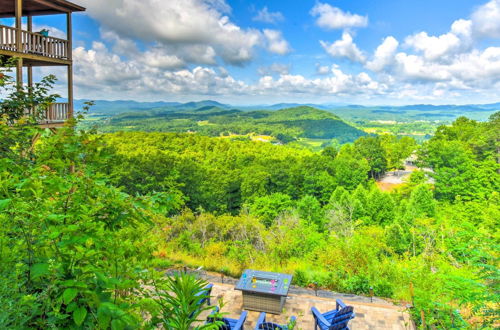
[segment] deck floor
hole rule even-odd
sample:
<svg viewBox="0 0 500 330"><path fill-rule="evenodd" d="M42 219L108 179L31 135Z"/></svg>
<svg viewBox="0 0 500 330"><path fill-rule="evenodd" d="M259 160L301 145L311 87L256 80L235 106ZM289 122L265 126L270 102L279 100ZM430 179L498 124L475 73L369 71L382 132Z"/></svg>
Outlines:
<svg viewBox="0 0 500 330"><path fill-rule="evenodd" d="M351 330L364 329L373 329L377 330L388 329L396 330L403 329L414 329L412 322L410 322L408 313L401 307L392 305L388 303L383 304L344 300L345 303L353 306L357 317L349 322ZM312 315L310 311L311 307L316 307L320 312L324 312L335 309L335 299L325 298L304 294L289 294L285 306L284 314L278 315L267 314L267 320L279 323L285 323L291 315L297 316L297 329L314 329L314 323ZM234 318L238 318L242 310L242 295L240 291L236 291L233 284L228 284L214 283L212 294L213 298L211 303L216 303L217 299L223 298L225 305L221 312L227 313L227 317ZM256 321L260 313L249 310L245 329L254 329ZM203 313L202 318L207 317Z"/></svg>

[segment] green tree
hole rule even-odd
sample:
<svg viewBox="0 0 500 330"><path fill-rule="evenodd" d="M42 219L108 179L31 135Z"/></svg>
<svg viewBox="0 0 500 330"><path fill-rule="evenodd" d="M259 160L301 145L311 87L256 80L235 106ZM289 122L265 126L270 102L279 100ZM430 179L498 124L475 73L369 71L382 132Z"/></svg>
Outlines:
<svg viewBox="0 0 500 330"><path fill-rule="evenodd" d="M394 202L390 194L379 190L378 187L374 186L369 193L368 198L367 212L369 216L369 223L373 224L382 225L386 225L390 223L394 220L395 212L395 207Z"/></svg>
<svg viewBox="0 0 500 330"><path fill-rule="evenodd" d="M293 208L293 203L290 196L280 193L275 193L270 195L257 198L254 201L250 206L250 212L255 215L261 218L263 223L268 227L271 226L275 219L282 213Z"/></svg>
<svg viewBox="0 0 500 330"><path fill-rule="evenodd" d="M340 151L336 158L334 159L332 164L335 172L334 177L338 185L345 187L347 189L351 190L355 189L358 185L366 182L370 168L366 159L362 158L351 146L344 146Z"/></svg>
<svg viewBox="0 0 500 330"><path fill-rule="evenodd" d="M433 193L429 185L425 184L421 184L414 189L411 194L409 201L409 208L411 213L413 217L434 217L436 205L435 201L433 197Z"/></svg>
<svg viewBox="0 0 500 330"><path fill-rule="evenodd" d="M376 179L383 175L387 169L387 158L386 152L382 145L380 137L366 136L368 137L362 137L356 140L354 144L355 150L368 162L369 168L369 172L371 177Z"/></svg>
<svg viewBox="0 0 500 330"><path fill-rule="evenodd" d="M309 225L314 224L321 229L323 226L323 212L320 204L314 196L306 195L296 202L296 207L298 212L301 219L305 220Z"/></svg>

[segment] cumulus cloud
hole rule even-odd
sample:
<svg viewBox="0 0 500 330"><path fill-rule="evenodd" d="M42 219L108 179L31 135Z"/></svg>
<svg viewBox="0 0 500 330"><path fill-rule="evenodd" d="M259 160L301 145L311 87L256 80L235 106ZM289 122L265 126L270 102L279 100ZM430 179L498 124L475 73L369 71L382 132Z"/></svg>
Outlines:
<svg viewBox="0 0 500 330"><path fill-rule="evenodd" d="M331 75L318 79L309 79L301 75L294 75L290 74L282 75L276 79L271 76L266 76L262 77L254 88L259 93L271 90L282 94L301 93L307 94L340 95L375 94L383 93L386 86L381 85L371 79L369 75L363 72L357 75L348 74L344 72L335 64L331 70Z"/></svg>
<svg viewBox="0 0 500 330"><path fill-rule="evenodd" d="M238 93L244 90L246 85L230 76L225 69L220 70L199 66L189 69L162 70L165 65L171 67L172 62L177 60L168 58L160 58L155 62L139 59L125 60L114 54L102 43L94 42L91 49L79 47L74 50L75 70L75 93L81 97L104 98L122 98L125 92L127 97L138 98L146 98L170 94L195 94L199 95L210 94Z"/></svg>
<svg viewBox="0 0 500 330"><path fill-rule="evenodd" d="M405 44L413 48L418 51L422 52L427 59L434 60L444 56L454 55L454 54L468 50L471 45L471 29L472 25L471 21L461 19L456 21L452 24L451 31L445 34L438 36L430 36L425 32L421 32L414 35L410 36L405 39Z"/></svg>
<svg viewBox="0 0 500 330"><path fill-rule="evenodd" d="M330 67L327 65L321 66L323 65L316 64L316 73L320 75L324 75L330 73Z"/></svg>
<svg viewBox="0 0 500 330"><path fill-rule="evenodd" d="M257 15L252 18L252 20L261 22L265 23L274 24L284 21L284 17L282 13L278 11L276 12L270 12L267 7L266 5L265 7L258 11Z"/></svg>
<svg viewBox="0 0 500 330"><path fill-rule="evenodd" d="M259 67L258 71L259 75L264 76L272 75L275 74L279 74L284 75L289 73L290 67L290 66L285 64L279 63L273 63L269 66L263 66Z"/></svg>
<svg viewBox="0 0 500 330"><path fill-rule="evenodd" d="M342 34L342 39L336 41L332 43L329 43L324 41L320 41L321 45L326 52L333 57L345 57L354 62L365 62L365 57L360 49L356 46L350 33L346 31Z"/></svg>
<svg viewBox="0 0 500 330"><path fill-rule="evenodd" d="M474 26L474 30L478 35L483 37L500 38L500 0L492 0L476 9L473 13L471 17Z"/></svg>
<svg viewBox="0 0 500 330"><path fill-rule="evenodd" d="M340 8L334 7L328 4L319 2L311 9L310 13L313 17L317 17L316 20L316 24L320 27L327 29L342 29L356 27L364 27L368 25L368 17L350 13L342 11Z"/></svg>
<svg viewBox="0 0 500 330"><path fill-rule="evenodd" d="M75 68L75 92L78 97L105 98L122 98L125 92L128 98L153 99L162 99L164 95L174 96L191 95L244 95L249 96L282 94L287 95L301 94L310 95L355 95L364 94L368 95L383 93L386 86L375 81L366 73L361 73L356 75L345 73L336 65L329 67L329 72L321 78L311 79L302 75L290 74L288 64L274 63L267 67L260 68L259 73L263 76L254 83L247 83L234 78L224 67L214 68L200 66L176 69L170 66L172 59L168 58L158 63L144 60L139 57L132 59L124 59L113 53L105 44L95 41L90 49L79 47L74 50ZM164 70L165 65L171 69Z"/></svg>
<svg viewBox="0 0 500 330"><path fill-rule="evenodd" d="M379 72L381 71L392 63L393 63L395 53L398 47L399 43L394 37L388 35L377 48L371 61L367 62L366 67L373 71Z"/></svg>
<svg viewBox="0 0 500 330"><path fill-rule="evenodd" d="M190 47L189 58L180 59L197 63L207 63L207 54L213 53L227 63L236 65L240 65L252 60L254 55L254 48L265 44L267 35L259 30L250 28L242 28L231 21L226 14L231 8L222 0L171 0L167 1L147 0L83 0L83 5L87 7L89 15L99 21L105 30L112 31L123 39L137 40L168 46L172 50ZM275 32L273 42L267 46L275 53L285 53L288 45L285 40L279 40ZM181 57L183 54L172 54Z"/></svg>
<svg viewBox="0 0 500 330"><path fill-rule="evenodd" d="M275 30L265 29L263 32L267 42L267 48L270 52L282 55L284 55L290 52L291 51L290 47L288 43L283 37L281 32L277 30Z"/></svg>
<svg viewBox="0 0 500 330"><path fill-rule="evenodd" d="M312 77L293 73L290 65L268 62L257 69L259 76L255 81L243 80L232 75L223 63L240 65L252 60L259 47L269 52L282 55L289 53L292 49L279 30L269 29L260 30L240 27L229 19L231 9L224 0L171 0L167 1L149 0L84 0L92 16L101 22L101 37L104 42L94 42L90 48L78 47L74 49L75 69L75 96L95 99L123 98L154 99L223 95L249 97L308 97L314 101L321 96L368 98L377 97L410 100L439 100L468 95L497 95L500 88L500 47L484 47L484 39L500 37L496 18L499 0L491 0L473 11L469 18L457 19L444 34L434 35L426 31L420 31L403 39L401 44L392 36L387 36L370 55L360 49L353 40L352 28L367 26L367 17L348 13L326 4L318 3L311 12L319 26L328 29L344 29L342 37L334 42L320 41L320 45L331 57L348 59L360 65L343 69L334 64L324 65L316 64ZM265 6L263 12L271 13Z"/></svg>

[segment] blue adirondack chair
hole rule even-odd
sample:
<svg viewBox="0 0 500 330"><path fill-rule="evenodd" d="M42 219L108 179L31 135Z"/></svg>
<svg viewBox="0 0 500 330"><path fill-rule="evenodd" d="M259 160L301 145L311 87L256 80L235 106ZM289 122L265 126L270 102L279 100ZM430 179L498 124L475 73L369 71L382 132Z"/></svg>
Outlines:
<svg viewBox="0 0 500 330"><path fill-rule="evenodd" d="M205 296L197 303L197 307L201 308L202 304L203 305L206 301L208 305L211 305L210 297L213 286L213 284L209 284L205 286L203 290L202 290L195 295L196 297L201 296ZM194 313L191 313L190 317L193 317Z"/></svg>
<svg viewBox="0 0 500 330"><path fill-rule="evenodd" d="M240 316L239 319L223 318L217 319L213 316L214 314L219 312L219 308L217 306L215 309L207 318L206 324L214 323L214 321L221 321L224 323L222 326L218 326L220 330L243 330L244 328L244 324L246 320L247 316L247 311L243 311Z"/></svg>
<svg viewBox="0 0 500 330"><path fill-rule="evenodd" d="M262 312L259 317L256 325L255 330L287 330L289 326L285 325L281 325L274 323L270 322L266 322L266 313ZM296 320L295 316L292 316L290 320L292 322L296 321Z"/></svg>
<svg viewBox="0 0 500 330"><path fill-rule="evenodd" d="M315 330L319 329L324 330L338 330L349 329L348 322L355 317L355 314L352 306L346 306L340 299L336 299L336 309L323 314L318 311L315 307L312 307L311 310L315 320Z"/></svg>
<svg viewBox="0 0 500 330"><path fill-rule="evenodd" d="M206 297L199 301L199 305L202 306L206 301L208 305L211 305L210 298L211 293L213 286L213 284L208 284L203 290L196 294L197 297L202 295Z"/></svg>

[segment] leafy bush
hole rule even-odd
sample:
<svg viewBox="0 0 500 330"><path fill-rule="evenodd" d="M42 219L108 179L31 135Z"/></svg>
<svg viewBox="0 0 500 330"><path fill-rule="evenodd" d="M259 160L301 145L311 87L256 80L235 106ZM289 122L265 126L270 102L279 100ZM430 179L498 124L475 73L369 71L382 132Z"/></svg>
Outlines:
<svg viewBox="0 0 500 330"><path fill-rule="evenodd" d="M368 278L362 275L355 275L348 278L342 284L345 291L348 292L358 294L369 294L370 290L370 282Z"/></svg>

